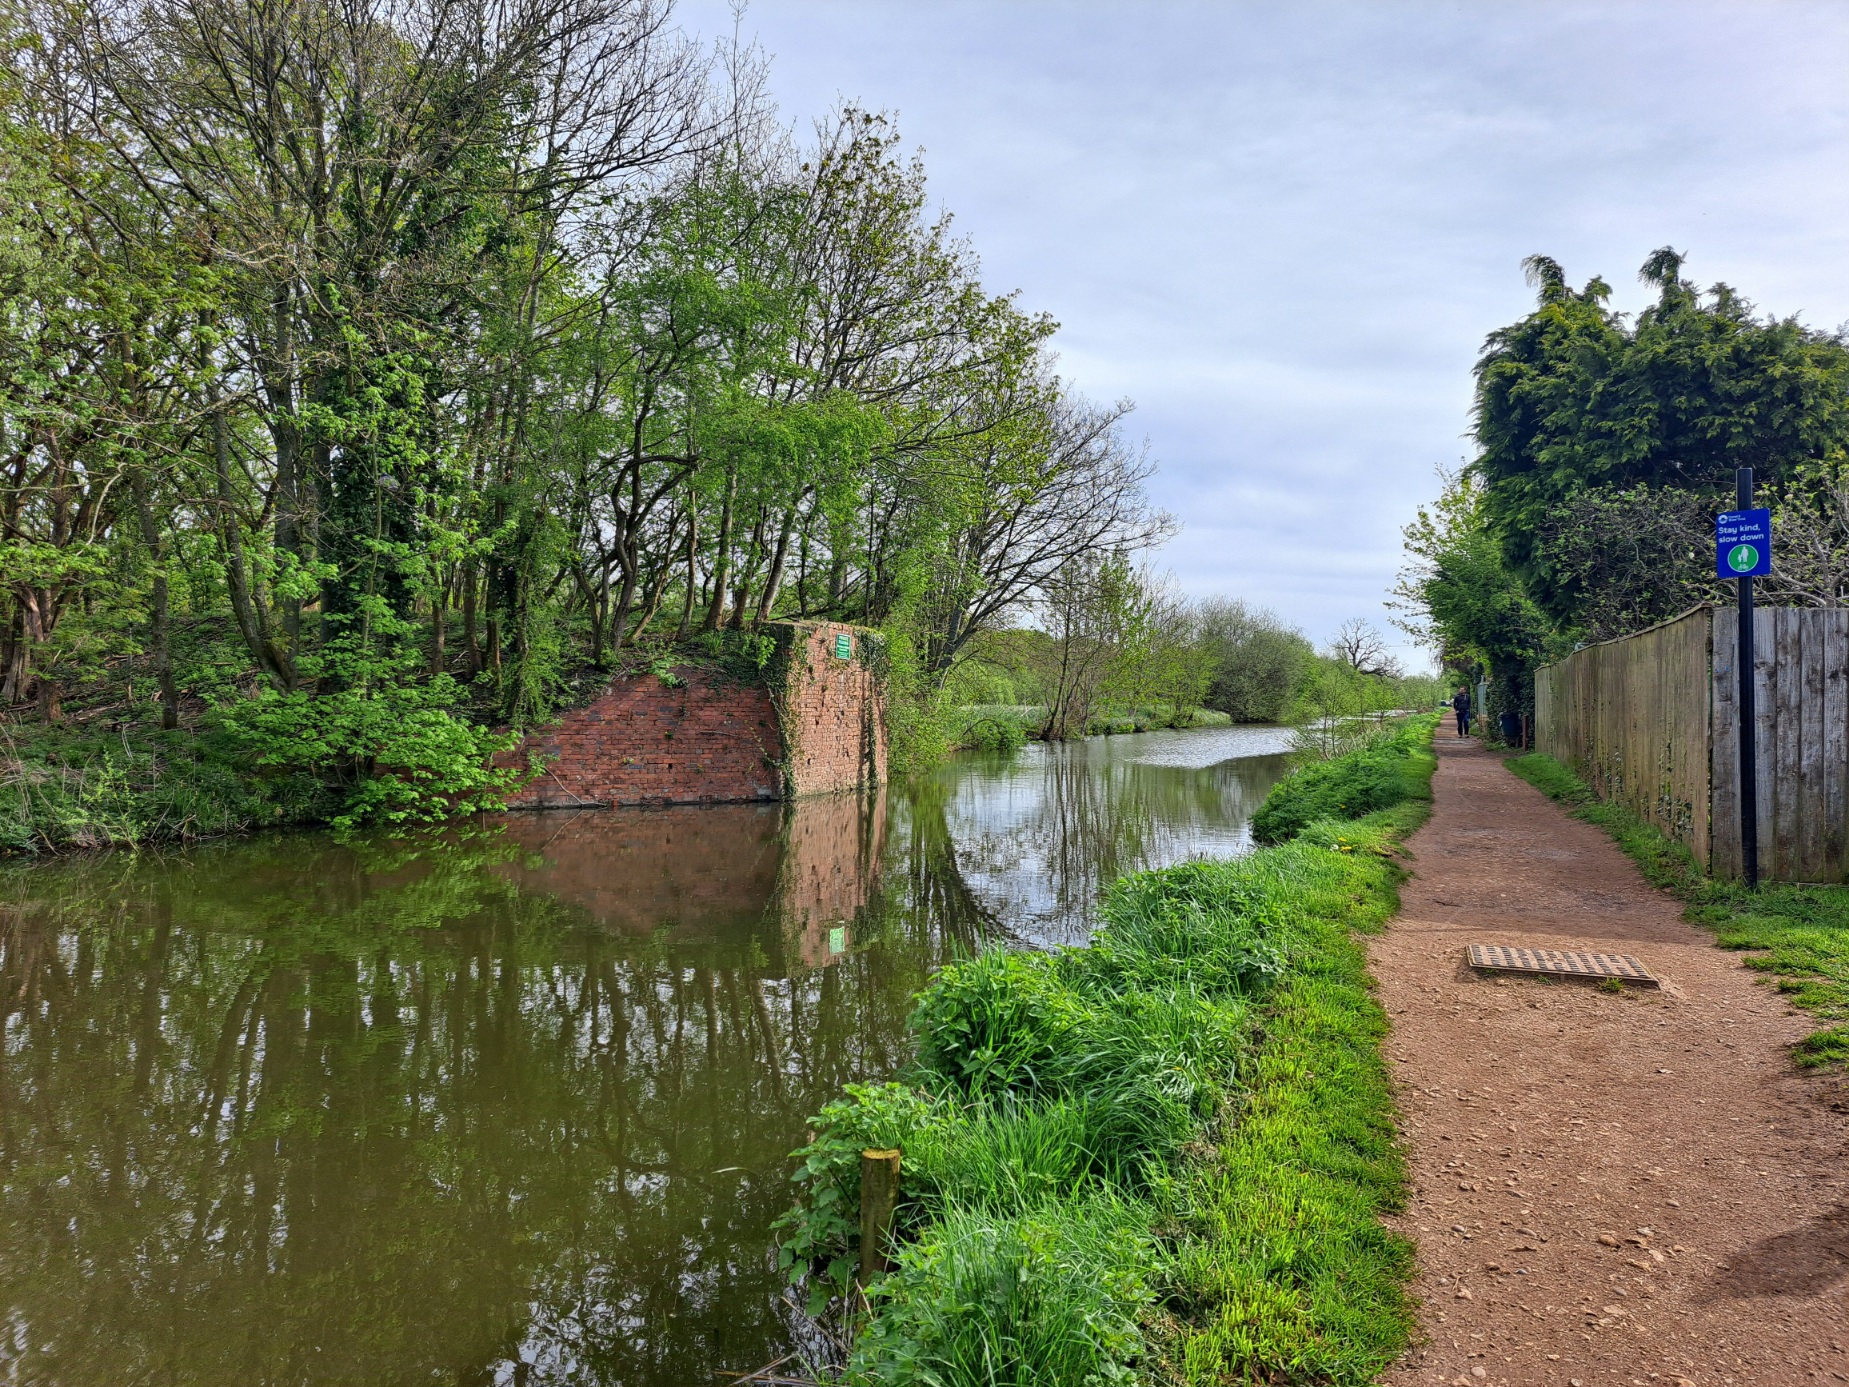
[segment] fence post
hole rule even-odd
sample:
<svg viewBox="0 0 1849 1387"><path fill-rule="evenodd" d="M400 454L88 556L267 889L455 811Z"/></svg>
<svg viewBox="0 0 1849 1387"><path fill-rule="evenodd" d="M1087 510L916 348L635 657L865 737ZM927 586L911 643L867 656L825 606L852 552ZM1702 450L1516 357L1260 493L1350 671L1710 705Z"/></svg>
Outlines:
<svg viewBox="0 0 1849 1387"><path fill-rule="evenodd" d="M865 1149L861 1154L860 1244L857 1283L863 1290L876 1276L884 1274L890 1267L886 1254L892 1219L898 1196L902 1152L898 1149Z"/></svg>

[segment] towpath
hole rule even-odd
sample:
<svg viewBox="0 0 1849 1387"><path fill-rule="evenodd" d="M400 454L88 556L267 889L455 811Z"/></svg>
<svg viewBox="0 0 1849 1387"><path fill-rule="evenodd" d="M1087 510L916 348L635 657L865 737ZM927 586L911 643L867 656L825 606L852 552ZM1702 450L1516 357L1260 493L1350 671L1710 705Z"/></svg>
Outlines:
<svg viewBox="0 0 1849 1387"><path fill-rule="evenodd" d="M1849 1089L1840 1078L1800 1077L1784 1049L1811 1028L1708 933L1682 921L1679 903L1650 887L1603 832L1568 815L1472 742L1440 733L1433 818L1411 841L1415 876L1404 889L1402 914L1369 947L1392 1029L1387 1048L1399 1092L1414 1195L1397 1227L1417 1244L1423 1342L1382 1379L1393 1387L1440 1383L1606 1387L1610 1384L1784 1384L1849 1382ZM1665 982L1661 991L1613 995L1585 984L1478 977L1463 962L1470 942L1632 953Z"/></svg>

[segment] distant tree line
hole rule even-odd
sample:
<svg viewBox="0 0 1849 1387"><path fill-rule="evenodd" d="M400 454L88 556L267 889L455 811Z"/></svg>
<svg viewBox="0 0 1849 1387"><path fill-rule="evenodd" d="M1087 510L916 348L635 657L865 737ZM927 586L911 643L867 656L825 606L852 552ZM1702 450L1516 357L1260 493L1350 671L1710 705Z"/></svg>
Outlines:
<svg viewBox="0 0 1849 1387"><path fill-rule="evenodd" d="M964 740L989 747L1014 740L1002 729L1011 721L1021 734L1061 740L1094 732L1194 725L1204 711L1234 723L1326 725L1332 730L1349 721L1392 710L1426 707L1436 698L1439 682L1404 672L1380 629L1359 617L1344 623L1320 651L1305 634L1266 610L1230 597L1184 600L1170 583L1115 556L1089 566L1075 566L1049 587L1030 625L992 632L976 644L948 688L967 711Z"/></svg>
<svg viewBox="0 0 1849 1387"><path fill-rule="evenodd" d="M1629 634L1704 602L1731 604L1733 584L1714 578L1713 516L1734 506L1735 468L1752 465L1774 519L1774 572L1761 586L1762 599L1786 605L1839 606L1849 603L1849 345L1841 332L1806 328L1794 318L1757 317L1754 305L1725 283L1703 290L1682 275L1684 255L1666 247L1650 255L1639 276L1658 290L1658 300L1633 318L1609 308L1610 287L1598 277L1574 291L1557 261L1534 255L1524 265L1539 298L1535 312L1490 336L1476 367L1475 457L1444 481L1443 494L1405 529L1408 560L1396 593L1402 619L1456 677L1489 677L1492 713L1533 714L1533 670L1582 644Z"/></svg>

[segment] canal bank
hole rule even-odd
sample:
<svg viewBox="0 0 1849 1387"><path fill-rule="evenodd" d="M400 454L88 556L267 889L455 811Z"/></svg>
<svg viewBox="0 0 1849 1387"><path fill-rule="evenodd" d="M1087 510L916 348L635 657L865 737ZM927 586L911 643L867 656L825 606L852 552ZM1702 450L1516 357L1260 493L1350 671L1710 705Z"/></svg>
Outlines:
<svg viewBox="0 0 1849 1387"><path fill-rule="evenodd" d="M1381 1225L1403 1198L1403 1174L1381 1044L1386 1021L1372 994L1359 934L1379 929L1397 908L1399 842L1427 812L1432 718L1414 718L1353 753L1276 787L1265 809L1289 840L1232 861L1193 862L1123 878L1107 893L1100 927L1086 946L1052 953L994 950L941 971L923 992L913 1021L920 1057L904 1083L852 1087L819 1114L797 1178L804 1197L786 1222L785 1261L844 1361L820 1365L863 1382L1112 1382L1147 1372L1165 1381L1366 1381L1396 1358L1410 1335L1410 1246ZM894 1270L869 1284L870 1312L854 1285L863 1148L901 1153ZM1366 817L1323 818L1312 808L1330 794Z"/></svg>

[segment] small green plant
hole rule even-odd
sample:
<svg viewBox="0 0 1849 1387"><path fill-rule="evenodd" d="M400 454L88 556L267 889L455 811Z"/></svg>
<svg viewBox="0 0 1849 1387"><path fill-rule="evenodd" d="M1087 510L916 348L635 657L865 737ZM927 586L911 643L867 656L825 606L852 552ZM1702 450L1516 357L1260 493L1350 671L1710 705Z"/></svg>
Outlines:
<svg viewBox="0 0 1849 1387"><path fill-rule="evenodd" d="M829 1104L812 1121L813 1139L795 1154L800 1164L792 1178L800 1191L799 1202L772 1226L780 1234L779 1261L793 1286L808 1285L809 1314L820 1315L831 1297L845 1296L854 1269L858 1235L860 1152L867 1147L904 1148L939 1115L929 1098L901 1083L880 1085L846 1085L845 1097Z"/></svg>

